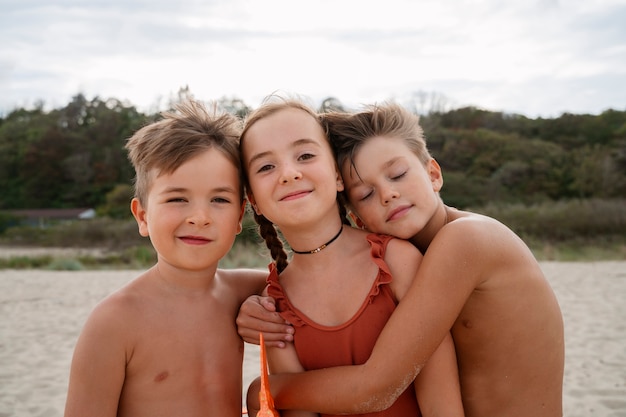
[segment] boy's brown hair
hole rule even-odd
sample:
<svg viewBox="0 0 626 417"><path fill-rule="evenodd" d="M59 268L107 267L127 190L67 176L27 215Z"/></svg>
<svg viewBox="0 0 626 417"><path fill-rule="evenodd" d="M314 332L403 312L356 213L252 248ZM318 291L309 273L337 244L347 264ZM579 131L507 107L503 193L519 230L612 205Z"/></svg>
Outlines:
<svg viewBox="0 0 626 417"><path fill-rule="evenodd" d="M230 160L240 173L239 190L241 203L244 198L242 172L240 168L239 145L242 123L236 116L218 110L217 105L213 104L211 110L198 101L189 100L176 105L173 111L162 112L162 119L141 128L128 140L125 147L128 151L128 156L136 172L135 183L135 196L145 205L153 177L173 172L188 160L209 149L214 148L220 151Z"/></svg>

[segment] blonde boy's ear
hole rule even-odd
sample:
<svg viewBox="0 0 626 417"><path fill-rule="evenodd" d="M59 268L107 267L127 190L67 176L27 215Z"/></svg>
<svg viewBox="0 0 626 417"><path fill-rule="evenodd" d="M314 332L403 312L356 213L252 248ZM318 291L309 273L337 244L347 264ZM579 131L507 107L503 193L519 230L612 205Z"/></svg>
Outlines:
<svg viewBox="0 0 626 417"><path fill-rule="evenodd" d="M442 189L443 185L443 177L441 167L435 159L431 158L426 168L429 174L430 179L433 186L433 191L438 192Z"/></svg>
<svg viewBox="0 0 626 417"><path fill-rule="evenodd" d="M147 213L138 198L132 198L130 205L131 211L134 217L137 222L140 235L144 237L149 237L149 231L147 221Z"/></svg>

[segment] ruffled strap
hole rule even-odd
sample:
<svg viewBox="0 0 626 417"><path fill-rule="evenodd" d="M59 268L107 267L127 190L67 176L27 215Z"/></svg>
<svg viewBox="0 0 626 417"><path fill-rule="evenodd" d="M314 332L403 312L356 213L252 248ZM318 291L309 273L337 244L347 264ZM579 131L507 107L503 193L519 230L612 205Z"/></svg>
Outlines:
<svg viewBox="0 0 626 417"><path fill-rule="evenodd" d="M297 327L301 327L305 325L305 322L295 313L296 309L290 302L286 296L282 287L279 282L277 269L275 264L271 263L269 266L269 274L267 279L268 287L268 295L274 298L276 303L277 309L282 318Z"/></svg>
<svg viewBox="0 0 626 417"><path fill-rule="evenodd" d="M370 252L372 260L377 266L379 271L367 297L366 303L371 304L376 296L380 294L381 286L392 282L392 276L388 266L384 259L385 254L388 243L394 238L391 236L371 233L366 236L371 248ZM301 327L307 324L297 313L298 310L291 304L279 282L277 268L272 262L268 267L270 272L267 279L268 287L268 294L275 299L277 308L282 318L297 327Z"/></svg>
<svg viewBox="0 0 626 417"><path fill-rule="evenodd" d="M373 300L380 292L380 285L389 284L392 282L392 276L388 266L384 259L388 243L395 238L391 236L371 233L367 235L367 239L371 247L370 254L371 252L372 261L379 267L379 272L376 280L370 291L368 298L370 305Z"/></svg>

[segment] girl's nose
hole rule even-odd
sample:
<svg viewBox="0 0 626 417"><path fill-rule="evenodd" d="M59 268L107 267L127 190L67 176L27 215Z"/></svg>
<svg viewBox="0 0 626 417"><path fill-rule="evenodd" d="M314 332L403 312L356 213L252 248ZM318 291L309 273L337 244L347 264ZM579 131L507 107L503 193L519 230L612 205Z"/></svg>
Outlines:
<svg viewBox="0 0 626 417"><path fill-rule="evenodd" d="M298 180L302 178L302 174L301 171L291 166L287 166L282 170L280 180L281 183L284 184L294 180Z"/></svg>

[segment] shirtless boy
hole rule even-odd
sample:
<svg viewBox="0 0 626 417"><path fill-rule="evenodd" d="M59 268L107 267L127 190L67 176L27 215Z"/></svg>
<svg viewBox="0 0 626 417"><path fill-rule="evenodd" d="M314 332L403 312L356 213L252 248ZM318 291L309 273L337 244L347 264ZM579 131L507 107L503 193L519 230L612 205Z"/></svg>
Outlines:
<svg viewBox="0 0 626 417"><path fill-rule="evenodd" d="M355 114L329 114L326 119L336 150L350 207L368 230L410 240L425 255L414 282L384 328L366 364L273 376L271 382L277 408L299 408L331 413L362 413L386 408L417 374L448 331L452 332L457 354L462 395L466 415L470 417L562 416L562 390L564 359L564 341L562 316L555 295L528 247L508 228L494 219L445 206L439 195L443 180L441 169L427 151L417 117L395 104L370 107ZM257 297L245 302L238 318L239 331L246 341L254 342L260 329L268 340L291 340L290 332L277 315L263 310Z"/></svg>
<svg viewBox="0 0 626 417"><path fill-rule="evenodd" d="M235 319L241 302L250 295L261 292L265 284L265 273L261 271L218 269L218 262L230 249L240 230L245 205L239 168L238 139L240 127L236 118L226 114L214 114L195 101L179 105L177 113L165 113L163 119L139 130L126 144L136 172L135 196L131 203L131 210L138 224L140 234L150 238L158 257L155 265L97 305L87 320L76 346L72 362L65 417L114 416L241 416L243 342L237 334Z"/></svg>

